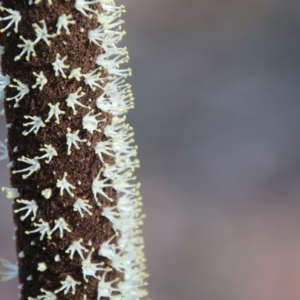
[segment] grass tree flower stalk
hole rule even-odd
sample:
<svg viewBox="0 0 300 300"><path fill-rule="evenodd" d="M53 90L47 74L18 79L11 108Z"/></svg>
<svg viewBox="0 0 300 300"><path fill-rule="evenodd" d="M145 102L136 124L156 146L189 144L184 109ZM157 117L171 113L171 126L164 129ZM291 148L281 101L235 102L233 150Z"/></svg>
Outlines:
<svg viewBox="0 0 300 300"><path fill-rule="evenodd" d="M4 281L18 276L21 286L20 296L22 300L100 300L104 299L119 300L136 300L144 298L147 294L145 289L147 274L145 270L144 244L140 227L144 216L141 211L140 184L136 182L134 171L139 165L132 127L126 123L125 113L133 107L133 96L125 77L131 75L131 69L122 66L129 61L127 49L117 45L125 33L122 29L121 15L125 10L123 5L117 5L114 0L1 0L0 5L0 53L1 57L0 96L3 101L8 131L7 144L0 143L0 159L10 157L11 187L3 187L7 197L13 201L14 221L16 225L16 245L19 263L13 264L1 258L0 275Z"/></svg>

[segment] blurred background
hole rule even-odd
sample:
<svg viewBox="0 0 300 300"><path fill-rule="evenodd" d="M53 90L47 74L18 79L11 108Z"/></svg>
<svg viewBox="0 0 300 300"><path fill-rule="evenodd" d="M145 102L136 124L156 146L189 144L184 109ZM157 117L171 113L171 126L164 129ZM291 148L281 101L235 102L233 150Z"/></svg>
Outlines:
<svg viewBox="0 0 300 300"><path fill-rule="evenodd" d="M147 215L144 227L148 262L150 299L155 300L300 300L300 104L298 99L300 92L300 2L290 0L126 0L127 13L124 17L127 34L123 42L129 49L134 77L130 78L136 99L136 108L128 115L128 120L135 129L142 167L138 172L144 198L144 210ZM0 256L14 261L13 228L10 203L2 193L0 217ZM17 281L0 284L0 299L17 300ZM1 178L2 186L8 186L8 171L2 161ZM5 125L1 119L2 137L5 138Z"/></svg>

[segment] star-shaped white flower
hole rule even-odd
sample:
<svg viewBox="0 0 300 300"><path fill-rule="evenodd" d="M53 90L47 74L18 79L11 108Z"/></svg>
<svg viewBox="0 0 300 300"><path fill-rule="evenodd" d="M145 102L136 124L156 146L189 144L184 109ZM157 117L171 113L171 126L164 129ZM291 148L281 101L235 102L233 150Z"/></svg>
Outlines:
<svg viewBox="0 0 300 300"><path fill-rule="evenodd" d="M80 139L78 135L79 131L80 130L78 130L73 133L71 133L71 129L69 128L67 128L68 133L66 135L67 143L68 151L67 149L67 154L70 155L71 153L71 148L73 145L76 149L80 149L79 145L78 147L78 142L85 142L88 140L84 139Z"/></svg>
<svg viewBox="0 0 300 300"><path fill-rule="evenodd" d="M41 20L40 22L42 26L41 28L38 24L34 23L33 26L34 29L36 34L36 38L34 42L34 43L38 43L40 40L44 40L45 44L46 43L49 47L51 43L49 39L54 37L57 35L55 34L49 34L48 31L47 26L45 22L45 20Z"/></svg>
<svg viewBox="0 0 300 300"><path fill-rule="evenodd" d="M59 293L60 291L64 291L64 294L67 294L71 288L72 290L71 294L72 293L74 296L75 292L76 285L79 285L82 284L78 281L76 281L70 276L68 274L65 280L60 282L62 285L60 289L56 290L55 289L55 293Z"/></svg>
<svg viewBox="0 0 300 300"><path fill-rule="evenodd" d="M54 71L55 71L55 76L59 76L60 73L63 78L67 78L67 76L64 72L64 69L68 69L70 67L63 62L67 59L67 56L66 56L61 59L61 56L58 52L56 55L56 60L52 63Z"/></svg>
<svg viewBox="0 0 300 300"><path fill-rule="evenodd" d="M16 102L20 101L25 95L29 93L29 89L28 85L23 83L20 81L16 79L13 79L14 82L16 82L16 85L12 84L9 84L9 88L10 87L17 89L19 91L18 94L13 97L9 97L5 99L8 101L13 100L16 100Z"/></svg>
<svg viewBox="0 0 300 300"><path fill-rule="evenodd" d="M64 230L68 232L71 232L71 229L68 228L68 225L64 219L64 218L61 217L53 222L55 222L55 225L51 232L51 235L54 231L59 230L60 234L60 238L63 238L63 232Z"/></svg>
<svg viewBox="0 0 300 300"><path fill-rule="evenodd" d="M23 48L20 54L16 56L15 56L14 60L16 61L21 59L21 58L26 52L26 60L28 61L30 60L30 56L31 54L34 58L36 55L36 53L34 49L35 42L34 42L30 40L26 39L21 35L20 38L24 43L22 44L18 44L17 47L19 48Z"/></svg>
<svg viewBox="0 0 300 300"><path fill-rule="evenodd" d="M33 74L36 78L36 83L31 87L34 89L39 86L39 90L42 90L44 86L48 81L43 72L42 70L38 75L36 72L33 72Z"/></svg>
<svg viewBox="0 0 300 300"><path fill-rule="evenodd" d="M17 263L14 264L4 259L1 259L0 257L0 262L2 265L6 270L4 271L0 271L1 281L7 281L17 277L18 275L19 270L18 265Z"/></svg>
<svg viewBox="0 0 300 300"><path fill-rule="evenodd" d="M13 24L14 26L14 31L17 32L18 32L18 25L21 20L21 15L19 11L14 10L3 7L1 1L0 4L0 11L6 11L9 15L5 17L0 17L0 21L9 21L9 22L6 27L2 28L0 31L1 32L3 32L10 28Z"/></svg>
<svg viewBox="0 0 300 300"><path fill-rule="evenodd" d="M29 234L39 232L41 236L40 239L41 240L43 240L44 237L47 233L47 237L50 238L51 238L51 231L49 223L44 221L41 219L39 219L39 222L41 223L33 223L34 226L38 228L37 229L30 231L25 231L25 234Z"/></svg>
<svg viewBox="0 0 300 300"><path fill-rule="evenodd" d="M50 163L50 162L54 156L57 156L58 154L55 148L50 144L45 144L44 147L43 147L38 150L46 152L45 153L44 155L40 157L36 157L36 159L47 159L46 162L47 164Z"/></svg>
<svg viewBox="0 0 300 300"><path fill-rule="evenodd" d="M93 207L87 203L90 201L78 198L73 205L73 209L74 211L78 211L79 213L82 218L84 217L84 211L90 215L92 215L92 213L89 209Z"/></svg>
<svg viewBox="0 0 300 300"><path fill-rule="evenodd" d="M73 259L75 253L77 252L79 256L80 256L83 261L84 259L83 252L88 252L88 250L80 244L83 242L83 239L79 239L78 241L74 241L68 248L65 252L68 253L70 253L70 259Z"/></svg>
<svg viewBox="0 0 300 300"><path fill-rule="evenodd" d="M110 179L104 178L106 179L99 180L100 178L100 171L95 179L94 177L94 179L92 185L92 189L94 197L97 203L98 201L97 194L101 194L104 197L110 201L112 201L114 200L109 197L108 197L104 191L104 188L113 186L111 185L113 184L109 184L105 183Z"/></svg>
<svg viewBox="0 0 300 300"><path fill-rule="evenodd" d="M37 204L35 200L30 200L32 201L22 199L20 200L15 200L19 203L25 204L25 206L19 209L14 210L15 213L17 213L21 211L27 210L26 214L20 217L22 218L20 218L22 221L25 220L32 212L33 216L31 219L33 221L36 217L36 215L38 208Z"/></svg>
<svg viewBox="0 0 300 300"><path fill-rule="evenodd" d="M32 127L27 131L26 132L25 130L21 133L26 136L27 135L32 132L34 132L36 135L37 133L41 127L45 127L45 125L41 118L37 116L27 116L28 115L24 116L25 119L29 119L33 120L27 123L23 123L24 128L25 127L31 125Z"/></svg>
<svg viewBox="0 0 300 300"><path fill-rule="evenodd" d="M67 106L72 108L74 116L75 115L77 114L76 108L75 110L75 105L78 105L82 107L86 108L86 106L79 102L78 99L85 95L85 93L80 91L83 89L81 87L74 93L69 94L66 100Z"/></svg>
<svg viewBox="0 0 300 300"><path fill-rule="evenodd" d="M56 25L57 29L57 34L61 34L62 27L64 29L65 29L67 34L69 35L70 33L68 26L76 23L75 20L72 20L72 16L71 14L67 15L66 14L62 14L58 19L58 21Z"/></svg>
<svg viewBox="0 0 300 300"><path fill-rule="evenodd" d="M66 176L67 178L67 173L65 172L63 177L60 181L58 178L57 182L56 187L60 188L60 193L61 197L63 195L63 191L66 190L73 198L74 194L74 193L71 192L71 189L75 189L75 186L72 185L67 181Z"/></svg>
<svg viewBox="0 0 300 300"><path fill-rule="evenodd" d="M19 170L13 170L12 173L14 174L24 172L28 172L27 174L23 174L22 177L24 179L25 179L31 175L31 174L40 169L40 163L35 159L25 158L27 157L22 156L21 158L17 158L19 159L17 160L25 163L30 165L26 168Z"/></svg>
<svg viewBox="0 0 300 300"><path fill-rule="evenodd" d="M59 124L60 123L59 119L59 115L61 114L65 114L65 111L60 110L59 107L60 103L57 103L53 105L54 104L48 103L48 105L50 108L48 115L48 117L45 121L45 122L49 122L52 117L53 116L54 116L56 120L55 119L55 123Z"/></svg>

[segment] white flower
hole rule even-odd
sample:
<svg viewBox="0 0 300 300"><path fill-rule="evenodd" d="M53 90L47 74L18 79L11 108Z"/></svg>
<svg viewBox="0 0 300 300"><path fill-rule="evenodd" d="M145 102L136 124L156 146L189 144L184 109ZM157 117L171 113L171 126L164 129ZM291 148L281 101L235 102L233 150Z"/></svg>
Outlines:
<svg viewBox="0 0 300 300"><path fill-rule="evenodd" d="M4 90L4 88L10 84L10 76L8 75L3 75L0 71L0 90Z"/></svg>
<svg viewBox="0 0 300 300"><path fill-rule="evenodd" d="M68 26L76 23L75 20L72 20L72 16L71 14L67 15L66 14L62 14L58 19L58 21L56 25L57 29L57 34L61 34L62 27L63 28L65 29L67 34L69 35L70 33Z"/></svg>
<svg viewBox="0 0 300 300"><path fill-rule="evenodd" d="M54 104L48 103L48 105L50 108L50 110L48 114L48 118L44 121L46 122L49 122L53 115L54 117L55 115L55 123L59 124L60 123L59 119L59 115L61 114L65 114L65 111L60 110L59 107L60 103L57 103L53 105Z"/></svg>
<svg viewBox="0 0 300 300"><path fill-rule="evenodd" d="M43 149L43 147L38 150L46 152L45 153L44 155L40 157L36 157L36 159L47 159L46 161L47 165L52 160L53 156L57 156L58 155L56 149L50 144L45 144Z"/></svg>
<svg viewBox="0 0 300 300"><path fill-rule="evenodd" d="M111 29L115 27L119 26L124 23L124 21L120 19L119 19L121 15L119 12L113 12L110 14L109 15L106 11L105 13L99 13L97 17L98 22L101 24L104 29Z"/></svg>
<svg viewBox="0 0 300 300"><path fill-rule="evenodd" d="M25 95L29 93L29 88L27 84L24 84L20 81L16 79L13 79L13 81L17 83L16 85L12 84L9 84L9 87L16 88L19 92L18 94L13 97L7 98L6 99L7 101L12 100L16 100L16 102L20 101Z"/></svg>
<svg viewBox="0 0 300 300"><path fill-rule="evenodd" d="M94 251L94 248L92 248L92 249L88 256L85 260L82 261L82 270L85 281L89 281L85 278L88 276L91 276L97 279L100 278L95 274L99 271L104 271L108 269L102 268L99 266L103 266L104 263L92 263L91 260L91 256Z"/></svg>
<svg viewBox="0 0 300 300"><path fill-rule="evenodd" d="M71 71L69 76L67 77L70 79L74 78L78 81L80 81L80 80L83 75L81 73L81 68L79 67L80 68L76 68Z"/></svg>
<svg viewBox="0 0 300 300"><path fill-rule="evenodd" d="M44 221L41 219L39 219L39 222L41 223L33 223L34 226L38 228L37 229L30 231L25 231L25 234L29 234L39 232L41 235L40 240L44 240L43 239L46 233L48 238L51 238L51 232L50 228L49 223Z"/></svg>
<svg viewBox="0 0 300 300"><path fill-rule="evenodd" d="M97 129L99 121L100 122L102 122L106 120L104 119L100 121L95 118L103 113L99 113L95 115L90 115L93 110L89 112L83 117L82 122L83 128L87 130L92 134L94 130L100 132L101 130L102 129Z"/></svg>
<svg viewBox="0 0 300 300"><path fill-rule="evenodd" d="M72 292L73 296L75 293L75 289L76 285L80 285L81 283L77 281L74 280L71 276L67 275L66 279L63 281L61 281L62 286L61 287L60 289L56 290L55 289L55 293L57 293L64 290L64 294L67 294L71 288L72 290L71 294Z"/></svg>
<svg viewBox="0 0 300 300"><path fill-rule="evenodd" d="M109 198L104 191L105 186L106 187L110 187L113 185L105 183L110 179L108 179L106 178L102 180L98 180L100 179L100 171L95 179L94 177L94 179L92 185L92 189L94 197L94 198L98 203L97 194L100 194L110 201L113 201L113 199Z"/></svg>
<svg viewBox="0 0 300 300"><path fill-rule="evenodd" d="M19 170L13 170L12 173L14 174L22 172L29 172L26 174L22 175L22 178L25 179L31 175L31 174L40 169L40 163L35 159L25 158L27 157L22 156L21 158L17 158L19 159L17 160L25 163L30 165L26 168Z"/></svg>
<svg viewBox="0 0 300 300"><path fill-rule="evenodd" d="M87 212L90 215L92 215L92 213L89 209L93 207L87 203L90 201L78 198L73 205L74 211L78 211L81 217L84 217L84 213L83 211Z"/></svg>
<svg viewBox="0 0 300 300"><path fill-rule="evenodd" d="M86 108L86 106L79 102L78 99L85 95L85 93L80 91L83 89L81 87L74 93L69 94L66 100L67 106L72 108L74 114L76 114L77 113L75 108L75 104L80 106Z"/></svg>
<svg viewBox="0 0 300 300"><path fill-rule="evenodd" d="M36 135L37 133L41 127L45 127L45 125L41 118L37 116L24 116L25 119L31 119L32 121L27 123L23 123L24 128L25 127L31 125L33 125L32 126L29 131L23 131L22 134L26 136L27 135L31 132L33 131Z"/></svg>
<svg viewBox="0 0 300 300"><path fill-rule="evenodd" d="M45 20L41 20L40 22L42 25L42 27L39 27L39 25L35 23L33 25L36 35L36 39L35 39L34 43L38 43L40 40L44 40L49 47L51 42L50 42L49 38L52 38L56 36L56 34L49 34L47 28Z"/></svg>
<svg viewBox="0 0 300 300"><path fill-rule="evenodd" d="M80 148L77 143L78 142L85 142L88 140L84 139L80 139L78 136L79 130L75 131L75 133L71 133L71 129L69 128L67 128L68 133L66 135L67 143L68 151L67 149L67 154L70 155L71 153L71 146L73 145L76 149L80 149Z"/></svg>
<svg viewBox="0 0 300 300"><path fill-rule="evenodd" d="M105 281L105 277L107 273L106 271L101 278L101 279L98 283L98 289L97 300L100 300L101 297L106 297L110 298L113 291L118 291L118 289L112 287L112 284L120 279L118 277L117 279L107 282Z"/></svg>
<svg viewBox="0 0 300 300"><path fill-rule="evenodd" d="M89 5L97 3L99 3L99 0L75 0L75 8L79 11L84 15L88 17L90 16L86 13L88 11L94 13L96 13L97 12L93 9L89 7Z"/></svg>
<svg viewBox="0 0 300 300"><path fill-rule="evenodd" d="M102 243L98 252L99 255L107 258L111 260L115 257L116 253L116 246L109 243L115 238L115 235L113 235L110 239L105 242Z"/></svg>
<svg viewBox="0 0 300 300"><path fill-rule="evenodd" d="M38 75L36 72L33 72L33 75L37 77L36 79L36 83L31 87L34 89L39 86L39 90L42 90L44 86L48 81L43 72L42 70Z"/></svg>
<svg viewBox="0 0 300 300"><path fill-rule="evenodd" d="M56 300L57 298L55 294L49 291L47 291L43 289L40 290L45 294L43 295L38 296L36 297L40 300Z"/></svg>
<svg viewBox="0 0 300 300"><path fill-rule="evenodd" d="M68 247L68 249L64 252L69 253L70 253L70 259L72 259L76 251L80 257L83 261L84 259L84 257L82 251L87 252L89 251L84 247L81 244L83 240L84 239L79 239L81 240L75 241Z"/></svg>
<svg viewBox="0 0 300 300"><path fill-rule="evenodd" d="M6 197L9 199L14 199L20 197L20 194L17 188L12 188L2 187L1 190L6 193Z"/></svg>
<svg viewBox="0 0 300 300"><path fill-rule="evenodd" d="M30 60L30 56L31 54L34 58L36 55L36 53L34 49L35 42L25 39L21 34L20 39L25 43L21 44L16 45L20 48L23 48L21 53L14 58L15 61L20 60L22 56L26 53L26 60L28 61Z"/></svg>
<svg viewBox="0 0 300 300"><path fill-rule="evenodd" d="M64 219L64 218L61 217L53 222L55 222L55 225L51 232L51 235L55 230L59 230L60 234L60 238L63 238L63 232L64 230L70 232L72 231L68 228L68 225Z"/></svg>
<svg viewBox="0 0 300 300"><path fill-rule="evenodd" d="M1 259L0 257L0 262L2 265L6 270L7 271L0 271L1 281L7 281L17 277L18 275L19 270L18 269L18 265L17 263L13 264L10 262L4 259Z"/></svg>
<svg viewBox="0 0 300 300"><path fill-rule="evenodd" d="M0 160L4 160L8 158L8 150L6 145L1 141L0 142Z"/></svg>
<svg viewBox="0 0 300 300"><path fill-rule="evenodd" d="M113 223L115 223L118 218L120 217L120 213L117 211L115 211L115 208L117 207L104 207L102 212L101 215L105 217L111 221Z"/></svg>
<svg viewBox="0 0 300 300"><path fill-rule="evenodd" d="M73 194L70 189L75 189L75 186L71 185L66 179L67 174L65 171L63 178L61 180L57 180L57 182L56 187L60 188L60 193L61 197L63 195L63 191L66 190L73 198L74 194Z"/></svg>
<svg viewBox="0 0 300 300"><path fill-rule="evenodd" d="M4 18L0 17L0 21L9 20L10 20L6 27L1 29L0 32L3 32L10 28L13 24L14 26L14 31L17 32L18 32L18 25L21 20L21 15L19 11L14 10L3 7L1 1L0 4L0 11L5 11L10 14Z"/></svg>
<svg viewBox="0 0 300 300"><path fill-rule="evenodd" d="M112 144L112 140L108 140L106 141L99 141L95 147L94 149L96 154L98 154L99 157L102 163L104 164L104 162L102 154L106 154L106 155L114 157L115 155L111 152L113 151Z"/></svg>
<svg viewBox="0 0 300 300"><path fill-rule="evenodd" d="M32 212L33 216L31 219L33 221L36 217L36 215L38 208L37 204L35 200L31 200L31 201L20 199L22 200L15 200L19 203L25 204L25 206L19 209L14 210L15 213L17 213L24 210L27 210L26 214L20 217L22 218L20 218L22 221L25 220Z"/></svg>
<svg viewBox="0 0 300 300"><path fill-rule="evenodd" d="M103 78L100 78L100 73L95 74L98 70L99 69L95 69L95 70L86 74L83 74L83 75L85 79L84 81L86 85L90 85L88 86L93 90L97 89L96 88L96 87L103 88L101 87L103 86L99 85L98 81L103 82Z"/></svg>
<svg viewBox="0 0 300 300"><path fill-rule="evenodd" d="M61 55L58 53L57 52L55 62L52 63L54 71L55 71L55 76L59 76L59 74L60 72L63 78L67 78L66 74L64 73L64 69L68 69L69 67L67 64L66 66L64 62L67 58L67 56L66 56L61 59L60 60Z"/></svg>

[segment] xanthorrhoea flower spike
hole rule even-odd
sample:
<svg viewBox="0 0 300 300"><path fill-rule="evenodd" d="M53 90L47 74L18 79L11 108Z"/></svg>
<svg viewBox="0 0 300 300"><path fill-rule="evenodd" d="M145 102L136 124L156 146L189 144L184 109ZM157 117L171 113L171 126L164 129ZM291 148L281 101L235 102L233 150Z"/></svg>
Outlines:
<svg viewBox="0 0 300 300"><path fill-rule="evenodd" d="M139 227L144 217L141 213L141 198L138 191L140 185L135 182L134 169L140 166L136 157L137 148L134 144L132 127L125 123L125 113L134 106L130 85L123 80L131 74L131 69L121 67L129 58L127 48L118 48L116 44L123 36L121 15L125 10L123 5L118 6L113 0L3 0L0 4L0 59L1 63L0 86L0 97L4 102L8 133L8 145L1 143L1 159L9 156L12 188L2 188L8 198L12 199L17 243L18 265L0 259L2 280L7 280L19 275L21 300L117 300L139 300L148 293L143 288L146 284L145 259L143 251L144 246Z"/></svg>

